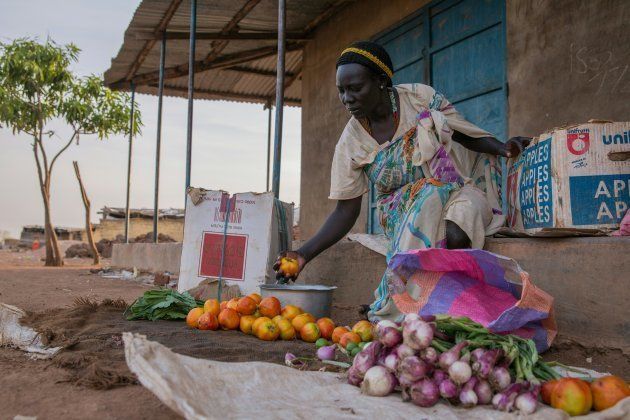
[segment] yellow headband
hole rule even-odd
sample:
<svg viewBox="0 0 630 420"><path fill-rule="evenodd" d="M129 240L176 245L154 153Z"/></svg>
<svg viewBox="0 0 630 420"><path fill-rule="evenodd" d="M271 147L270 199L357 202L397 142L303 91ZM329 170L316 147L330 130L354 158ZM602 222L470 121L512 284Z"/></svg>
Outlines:
<svg viewBox="0 0 630 420"><path fill-rule="evenodd" d="M345 49L340 56L343 56L345 53L350 52L356 53L363 56L371 61L375 64L391 79L393 76L393 71L385 64L379 59L375 56L369 52L358 48L351 47Z"/></svg>

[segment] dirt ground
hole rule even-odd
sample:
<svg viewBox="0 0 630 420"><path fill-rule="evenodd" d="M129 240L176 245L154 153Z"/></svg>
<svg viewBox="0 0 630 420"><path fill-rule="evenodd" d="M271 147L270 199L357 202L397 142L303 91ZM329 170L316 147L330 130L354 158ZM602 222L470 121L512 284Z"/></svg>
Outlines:
<svg viewBox="0 0 630 420"><path fill-rule="evenodd" d="M174 419L180 417L163 404L149 391L138 385L128 386L102 391L58 381L68 376L66 370L53 365L48 361L31 360L21 351L0 347L0 419L11 419L16 415L35 416L39 419L83 419L87 418L110 419ZM0 250L0 302L14 305L29 312L71 306L77 297L88 297L96 300L122 298L130 303L150 287L121 280L103 279L97 275L89 274L90 260L68 259L64 268L45 268L33 252L17 253Z"/></svg>
<svg viewBox="0 0 630 420"><path fill-rule="evenodd" d="M0 347L0 405L0 419L12 418L16 415L71 419L91 417L110 419L168 419L179 417L135 381L125 365L120 336L121 331L140 332L182 354L218 360L262 360L281 364L286 351L290 351L300 356L312 354L312 345L300 342L262 343L252 337L225 332L208 333L184 328L177 322L126 321L122 315L123 310L118 298L129 303L151 287L134 281L106 279L90 272L89 260L69 259L65 268L43 268L37 252L16 253L0 250L0 302L15 305L29 312L26 322L41 331L53 345L63 345L69 348L50 361L31 360L20 351ZM585 348L561 335L544 359L630 377L630 358L619 350L607 348ZM339 322L347 323L357 319L356 308L337 308L333 316ZM106 299L110 299L110 304L94 305ZM82 298L83 303L76 304L76 298ZM93 389L106 386L109 390Z"/></svg>

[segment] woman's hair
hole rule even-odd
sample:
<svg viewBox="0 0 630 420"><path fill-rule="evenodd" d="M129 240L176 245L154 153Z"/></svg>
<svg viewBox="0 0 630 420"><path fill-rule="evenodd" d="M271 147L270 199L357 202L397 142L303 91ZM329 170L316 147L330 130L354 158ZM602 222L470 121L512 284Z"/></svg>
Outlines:
<svg viewBox="0 0 630 420"><path fill-rule="evenodd" d="M342 65L354 63L360 64L366 67L377 76L385 76L388 86L392 86L393 69L393 65L390 57L386 50L380 45L374 42L368 41L358 41L350 44L350 46L343 50L336 63L337 68Z"/></svg>

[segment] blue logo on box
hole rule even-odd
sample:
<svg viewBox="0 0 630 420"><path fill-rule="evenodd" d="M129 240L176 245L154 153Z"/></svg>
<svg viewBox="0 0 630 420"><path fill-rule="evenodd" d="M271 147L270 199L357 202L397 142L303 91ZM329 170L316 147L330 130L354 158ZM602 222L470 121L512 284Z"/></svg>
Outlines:
<svg viewBox="0 0 630 420"><path fill-rule="evenodd" d="M553 224L553 193L551 187L551 137L525 150L521 158L523 166L519 186L519 200L523 224L526 229L545 227L551 227Z"/></svg>
<svg viewBox="0 0 630 420"><path fill-rule="evenodd" d="M573 225L615 224L620 222L630 205L630 174L619 174L617 175L603 175L570 177L569 181L571 200L572 221Z"/></svg>

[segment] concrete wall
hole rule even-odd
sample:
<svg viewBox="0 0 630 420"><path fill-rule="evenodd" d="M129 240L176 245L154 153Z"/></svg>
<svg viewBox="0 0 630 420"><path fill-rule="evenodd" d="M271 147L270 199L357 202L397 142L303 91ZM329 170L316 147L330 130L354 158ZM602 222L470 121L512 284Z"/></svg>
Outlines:
<svg viewBox="0 0 630 420"><path fill-rule="evenodd" d="M626 0L541 0L527 1L507 0L507 14L509 102L509 131L511 135L536 135L548 129L568 123L584 122L592 118L626 121L630 119L630 106L628 102L630 90L630 3Z"/></svg>
<svg viewBox="0 0 630 420"><path fill-rule="evenodd" d="M555 298L554 307L560 332L567 336L575 337L583 342L598 346L620 347L630 351L630 322L628 318L628 301L630 297L628 282L630 275L630 237L554 238L529 239L493 238L487 242L486 249L498 254L505 255L517 260L523 269L528 271L534 283Z"/></svg>
<svg viewBox="0 0 630 420"><path fill-rule="evenodd" d="M124 219L109 219L102 220L96 228L94 234L96 242L102 239L114 240L117 235L124 235ZM158 232L169 236L178 242L182 242L183 238L184 218L179 219L163 219L158 221ZM146 234L153 231L153 220L146 218L132 218L130 221L130 239Z"/></svg>
<svg viewBox="0 0 630 420"><path fill-rule="evenodd" d="M335 85L335 64L339 54L347 45L356 40L367 39L408 16L428 2L424 0L362 0L347 7L324 24L317 31L314 38L307 44L304 53L302 80L302 139L300 225L302 238L308 238L315 232L335 205L335 201L328 200L330 184L330 169L335 146L349 116L339 99ZM366 224L365 198L364 209L353 231L364 232Z"/></svg>
<svg viewBox="0 0 630 420"><path fill-rule="evenodd" d="M127 269L135 267L141 271L158 272L167 271L171 273L179 273L182 248L182 243L131 243L127 244L113 244L111 267Z"/></svg>
<svg viewBox="0 0 630 420"><path fill-rule="evenodd" d="M518 261L522 268L528 271L534 284L555 297L554 308L560 333L565 337L572 337L583 343L598 346L616 347L630 350L630 323L627 318L627 303L630 297L627 280L630 274L630 238L599 238L527 239L501 238L489 238L486 243L486 250L510 257ZM313 284L323 284L339 286L334 295L334 304L343 307L352 307L373 302L373 292L377 286L386 267L384 256L370 250L355 242L343 240L309 263L301 274L298 281Z"/></svg>
<svg viewBox="0 0 630 420"><path fill-rule="evenodd" d="M627 28L630 17L630 2L625 0L507 0L507 44L509 91L508 123L510 135L536 135L550 128L570 122L584 122L592 118L626 120L630 118L628 99L630 92L630 32ZM390 1L365 0L352 4L317 30L304 52L302 95L301 226L303 239L310 238L336 203L327 199L330 185L330 168L336 142L349 117L339 100L335 85L335 62L341 50L354 40L366 39L388 28L425 5L428 1L394 0ZM366 225L365 198L364 209L353 231L364 232Z"/></svg>

